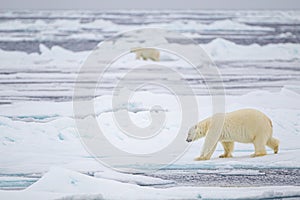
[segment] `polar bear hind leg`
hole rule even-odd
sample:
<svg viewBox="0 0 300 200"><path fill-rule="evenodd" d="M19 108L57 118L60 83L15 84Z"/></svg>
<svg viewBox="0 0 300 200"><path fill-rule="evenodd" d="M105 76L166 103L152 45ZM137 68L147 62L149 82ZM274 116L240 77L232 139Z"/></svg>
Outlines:
<svg viewBox="0 0 300 200"><path fill-rule="evenodd" d="M266 152L266 148L265 148L267 141L266 141L259 137L257 137L256 139L255 137L254 143L253 141L255 149L255 153L250 156L253 157L263 156L267 154Z"/></svg>
<svg viewBox="0 0 300 200"><path fill-rule="evenodd" d="M224 154L220 155L219 158L230 158L232 157L232 153L234 148L234 142L222 142L222 145L224 149Z"/></svg>
<svg viewBox="0 0 300 200"><path fill-rule="evenodd" d="M279 149L279 140L275 138L271 137L267 142L267 146L274 150L274 153L277 154Z"/></svg>

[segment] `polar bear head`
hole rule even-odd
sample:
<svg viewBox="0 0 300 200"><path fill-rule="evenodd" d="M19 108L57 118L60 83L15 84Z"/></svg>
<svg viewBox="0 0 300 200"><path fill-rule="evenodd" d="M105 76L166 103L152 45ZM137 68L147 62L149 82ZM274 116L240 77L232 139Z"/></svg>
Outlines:
<svg viewBox="0 0 300 200"><path fill-rule="evenodd" d="M203 121L205 122L201 122L195 125L189 129L188 135L186 140L187 142L191 142L199 139L206 136L207 128L207 122Z"/></svg>

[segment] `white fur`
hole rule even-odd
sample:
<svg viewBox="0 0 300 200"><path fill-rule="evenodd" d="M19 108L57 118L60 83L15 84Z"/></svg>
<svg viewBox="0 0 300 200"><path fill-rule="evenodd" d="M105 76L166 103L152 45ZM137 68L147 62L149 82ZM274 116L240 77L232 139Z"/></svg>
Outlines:
<svg viewBox="0 0 300 200"><path fill-rule="evenodd" d="M266 151L265 147L266 145L273 149L275 154L278 152L279 140L272 137L273 130L271 121L266 115L261 112L257 110L251 109L244 109L232 112L225 115L224 122L223 126L219 134L212 130L212 117L208 118L200 122L189 130L187 141L190 142L206 136L204 146L201 155L194 160L208 160L211 156L216 148L217 142L221 142L223 146L224 150L224 154L220 155L221 159L222 158L232 157L232 153L234 146L234 142L247 143L254 143L255 153L251 156L261 156L266 155Z"/></svg>
<svg viewBox="0 0 300 200"><path fill-rule="evenodd" d="M136 59L141 59L146 60L150 59L154 61L159 61L160 59L160 52L158 50L150 48L133 48L135 49L131 49L131 53L132 52L136 54Z"/></svg>

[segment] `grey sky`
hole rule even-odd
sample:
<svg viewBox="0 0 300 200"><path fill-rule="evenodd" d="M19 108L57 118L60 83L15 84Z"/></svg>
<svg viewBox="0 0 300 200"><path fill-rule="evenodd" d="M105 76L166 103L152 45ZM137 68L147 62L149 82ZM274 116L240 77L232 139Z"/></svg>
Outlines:
<svg viewBox="0 0 300 200"><path fill-rule="evenodd" d="M90 9L97 10L120 9L300 9L300 0L179 0L112 0L0 0L0 9Z"/></svg>

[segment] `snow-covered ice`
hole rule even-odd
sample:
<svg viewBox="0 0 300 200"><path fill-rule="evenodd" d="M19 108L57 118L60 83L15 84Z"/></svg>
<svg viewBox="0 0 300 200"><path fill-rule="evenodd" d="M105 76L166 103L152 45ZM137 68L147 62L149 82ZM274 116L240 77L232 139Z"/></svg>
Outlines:
<svg viewBox="0 0 300 200"><path fill-rule="evenodd" d="M85 163L88 160L92 160L81 144L72 115L72 102L39 102L35 103L29 102L20 103L1 106L1 111L7 115L0 117L0 124L2 132L1 137L1 163L0 168L3 173L19 172L46 171L50 165L57 165L66 163L70 166L72 162L80 160ZM226 101L227 111L248 107L255 108L263 111L272 119L274 128L274 136L280 139L281 143L280 148L280 153L277 155L272 155L272 151L268 149L270 155L263 157L249 159L249 156L253 150L253 146L249 144L237 144L235 150L235 158L227 159L215 159L199 163L193 161L193 157L196 157L199 153L204 140L197 141L191 145L186 154L175 163L183 167L187 164L203 166L227 165L240 166L248 166L253 167L257 166L274 167L300 167L299 152L299 128L300 115L299 113L300 105L298 104L299 94L283 88L281 92L275 93L259 91L240 96L227 96ZM173 96L164 94L158 95L152 94L148 92L141 92L136 94L136 99L131 102L131 105L136 108L129 112L132 119L141 126L145 126L149 121L148 111L152 105L157 103L167 106L167 116L169 117L163 130L164 135L169 135L178 129L180 124L172 122L179 120L180 112L178 109L176 100L172 100ZM136 147L131 145L129 137L119 132L118 128L114 122L113 117L114 110L112 108L110 96L96 97L96 113L99 124L101 128L106 134L114 136L114 140L121 145L120 148L129 148L134 152ZM199 119L202 119L210 115L212 107L209 97L198 97L200 114ZM221 154L222 149L219 145L214 155ZM19 159L23 159L22 163L28 167L18 165ZM93 170L87 165L85 171ZM149 102L143 100L146 95ZM144 151L148 148L145 142ZM124 109L121 104L119 109ZM83 170L80 165L79 170ZM271 99L275 100L270 102ZM151 142L149 148L151 148Z"/></svg>
<svg viewBox="0 0 300 200"><path fill-rule="evenodd" d="M245 188L237 187L233 188L205 187L174 187L161 189L161 188L144 187L135 185L128 183L122 183L112 180L108 180L100 178L95 178L72 171L60 168L53 168L48 172L38 181L23 191L0 191L0 196L5 199L31 199L35 198L44 199L104 199L241 199L245 198L250 199L285 198L300 198L299 186L263 187L255 187Z"/></svg>
<svg viewBox="0 0 300 200"><path fill-rule="evenodd" d="M250 45L239 45L225 39L217 38L207 44L200 45L208 54L215 61L232 60L230 61L242 60L253 61L262 60L285 60L300 59L300 51L299 53L300 44L288 43L277 44L261 45L256 44ZM80 64L85 60L89 53L89 51L75 52L68 50L58 46L54 46L49 49L49 48L42 44L39 47L41 53L28 53L24 52L0 50L1 66L6 67L10 66L19 69L25 66L28 67L35 67L40 66L44 68L51 66L63 70L66 68L73 67L79 68Z"/></svg>

